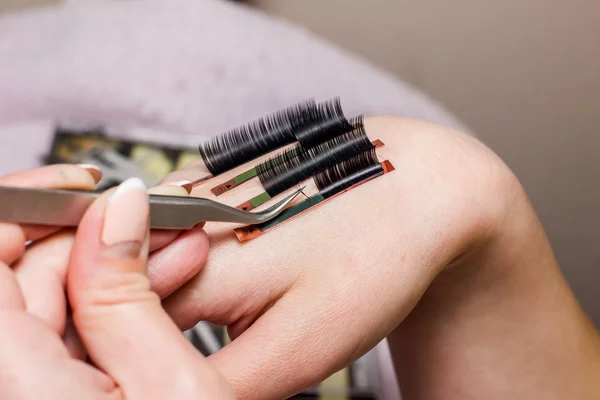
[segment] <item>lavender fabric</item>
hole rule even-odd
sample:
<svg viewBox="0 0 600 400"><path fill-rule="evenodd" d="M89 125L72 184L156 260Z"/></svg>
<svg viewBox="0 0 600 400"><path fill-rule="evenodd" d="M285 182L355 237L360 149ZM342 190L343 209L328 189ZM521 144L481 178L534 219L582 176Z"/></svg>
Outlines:
<svg viewBox="0 0 600 400"><path fill-rule="evenodd" d="M0 16L0 132L3 144L0 148L0 174L36 166L49 147L54 124L83 125L107 125L120 135L163 142L193 145L206 138L275 110L312 97L322 100L340 95L347 114L377 115L386 114L412 117L466 129L441 106L400 80L330 44L303 29L240 5L213 0L93 1ZM389 368L389 360L385 348L379 348L380 358ZM388 369L383 381L393 381ZM392 389L386 398L397 398Z"/></svg>
<svg viewBox="0 0 600 400"><path fill-rule="evenodd" d="M0 150L0 173L34 166L48 146L53 124L57 122L84 124L110 124L119 134L156 138L163 141L191 144L252 119L310 97L320 100L340 95L347 114L387 114L414 117L462 128L459 122L439 105L398 79L331 45L307 31L240 5L214 0L95 1L0 16L0 130L4 144Z"/></svg>

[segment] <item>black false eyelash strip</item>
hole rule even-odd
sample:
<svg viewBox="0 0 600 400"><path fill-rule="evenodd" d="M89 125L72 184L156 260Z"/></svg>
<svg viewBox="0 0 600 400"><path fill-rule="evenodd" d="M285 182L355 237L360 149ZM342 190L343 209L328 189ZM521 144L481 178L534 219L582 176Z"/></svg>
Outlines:
<svg viewBox="0 0 600 400"><path fill-rule="evenodd" d="M258 165L239 174L228 181L222 183L212 188L211 191L217 196L221 195L231 190L256 177L259 171L263 172L268 169L285 161L285 157L279 156L270 159ZM359 116L348 121L354 130L355 129L363 126L363 116ZM290 149L290 153L289 156L298 155L300 147L301 148L305 146L295 146L295 151ZM372 142L375 147L383 146L382 142L378 140ZM268 200L267 197L264 201Z"/></svg>
<svg viewBox="0 0 600 400"><path fill-rule="evenodd" d="M384 173L384 169L378 161L374 146L373 148L339 163L316 174L313 179L321 195L326 199L331 197L361 182Z"/></svg>
<svg viewBox="0 0 600 400"><path fill-rule="evenodd" d="M309 100L277 112L252 122L247 125L235 128L200 145L199 151L207 168L213 175L217 175L269 152L297 141L306 147L312 147L344 133L350 132L354 128L345 118L339 98L318 104L313 100Z"/></svg>
<svg viewBox="0 0 600 400"><path fill-rule="evenodd" d="M341 104L339 97L334 99L317 105L317 111L316 118L308 122L294 133L298 142L304 147L313 147L340 135L351 131L355 128L352 123L348 121L344 115Z"/></svg>
<svg viewBox="0 0 600 400"><path fill-rule="evenodd" d="M317 173L334 165L375 147L369 140L362 123L353 130L314 147L306 148L299 146L290 149L258 166L257 167L258 176L266 192L269 196L273 197L301 182L311 177Z"/></svg>
<svg viewBox="0 0 600 400"><path fill-rule="evenodd" d="M267 170L271 169L279 165L287 163L290 164L299 164L301 160L292 160L292 158L297 157L307 151L306 146L299 145L285 151L281 154L271 158L260 164L255 167L256 175L265 174ZM364 132L363 115L352 118L349 122L352 127L352 130L360 130Z"/></svg>
<svg viewBox="0 0 600 400"><path fill-rule="evenodd" d="M352 165L347 164L345 165L338 164L338 170L330 169L328 176L322 176L319 185L326 185L316 194L292 206L273 219L264 223L233 229L238 239L242 242L255 239L261 236L268 231L277 227L325 203L329 200L348 191L385 174L396 170L389 160L385 160L379 164L380 169L373 165L369 165L373 160L373 154L365 152L350 162Z"/></svg>
<svg viewBox="0 0 600 400"><path fill-rule="evenodd" d="M316 113L316 104L313 99L287 108L252 122L244 126L238 127L199 145L199 152L204 161L207 168L213 175L217 175L245 162L249 161L267 152L281 147L294 141L293 128L303 123L303 118L309 118Z"/></svg>

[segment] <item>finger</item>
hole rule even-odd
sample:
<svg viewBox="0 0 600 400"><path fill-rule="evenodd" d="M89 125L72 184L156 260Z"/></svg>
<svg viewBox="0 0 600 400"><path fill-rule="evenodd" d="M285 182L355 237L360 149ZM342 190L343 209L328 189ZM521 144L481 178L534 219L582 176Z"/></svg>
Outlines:
<svg viewBox="0 0 600 400"><path fill-rule="evenodd" d="M289 292L248 328L242 326L239 331L246 330L228 345L208 358L232 386L238 397L249 400L272 400L288 398L309 387L317 384L349 364L375 345L362 336L348 335L353 329L359 329L368 322L360 320L360 316L346 317L346 311L341 312L323 308L320 304L328 304L328 294L298 290ZM309 329L313 333L309 335L303 334ZM344 303L341 297L337 302ZM310 295L311 303L306 300ZM341 295L348 297L347 293Z"/></svg>
<svg viewBox="0 0 600 400"><path fill-rule="evenodd" d="M121 399L120 393L113 380L102 372L81 361L71 358L60 337L36 317L22 310L0 310L0 378L2 399L32 399L36 398L53 399Z"/></svg>
<svg viewBox="0 0 600 400"><path fill-rule="evenodd" d="M149 205L146 190L137 178L125 182L114 192L102 198L89 208L79 227L68 271L68 290L73 312L74 323L92 360L119 383L127 398L145 398L149 392L156 398L180 398L194 394L201 397L209 394L214 398L228 398L230 393L223 392L224 383L181 333L162 308L158 296L151 290L146 274ZM128 220L124 221L124 214L128 215Z"/></svg>
<svg viewBox="0 0 600 400"><path fill-rule="evenodd" d="M74 232L65 230L33 244L13 268L27 305L27 311L38 317L48 324L48 326L60 335L64 332L67 306L65 296L65 287L67 267L74 239Z"/></svg>
<svg viewBox="0 0 600 400"><path fill-rule="evenodd" d="M5 223L0 223L0 236L2 239L2 246L0 246L0 262L11 264L23 254L25 250L27 239L20 225Z"/></svg>
<svg viewBox="0 0 600 400"><path fill-rule="evenodd" d="M0 312L3 310L25 310L25 301L23 297L17 281L11 269L4 263L0 262Z"/></svg>
<svg viewBox="0 0 600 400"><path fill-rule="evenodd" d="M61 229L61 227L54 226L38 225L20 225L21 228L27 241L36 241L47 237Z"/></svg>
<svg viewBox="0 0 600 400"><path fill-rule="evenodd" d="M13 272L6 264L0 262L0 327L0 380L3 384L0 390L4 398L24 398L24 392L31 392L31 387L36 380L32 377L39 371L40 364L51 358L64 357L66 353L57 335L47 335L48 329L42 322L25 311L25 302L20 290L19 285ZM2 381L8 374L13 377L8 385Z"/></svg>
<svg viewBox="0 0 600 400"><path fill-rule="evenodd" d="M0 178L0 185L4 186L45 188L93 190L101 175L100 171L96 166L84 165L79 166L71 165L53 165L11 174ZM25 249L25 243L29 240L36 240L57 231L57 227L23 226L7 223L0 223L0 235L3 239L3 244L0 248L0 260L10 265L21 256Z"/></svg>
<svg viewBox="0 0 600 400"><path fill-rule="evenodd" d="M74 325L72 320L68 319L66 324L64 332L62 337L64 344L68 351L71 358L84 361L87 357L87 353L79 335Z"/></svg>
<svg viewBox="0 0 600 400"><path fill-rule="evenodd" d="M201 228L195 228L183 233L168 246L161 249L150 255L147 275L151 284L152 290L156 292L160 298L165 298L178 289L200 272L205 265L208 257L209 245L209 240L205 231Z"/></svg>
<svg viewBox="0 0 600 400"><path fill-rule="evenodd" d="M192 182L185 180L181 180L179 181L171 182L167 183L148 189L148 193L152 195L175 196L187 197L192 189Z"/></svg>
<svg viewBox="0 0 600 400"><path fill-rule="evenodd" d="M300 287L281 294L271 285L271 293L262 297L274 302L269 306L263 300L249 301L260 296L250 285L244 285L247 290L246 294L231 285L229 277L225 276L221 296L216 291L205 287L204 282L210 282L213 286L217 280L215 274L222 275L223 271L206 270L192 285L193 289L177 293L165 301L166 308L176 319L184 329L194 324L200 318L228 325L228 331L234 342L208 358L234 388L239 398L250 400L265 400L286 398L322 380L351 362L354 357L368 350L369 343L360 335L354 335L348 332L360 331L361 324L371 323L357 319L366 314L357 306L348 306L348 292L343 285L336 299L326 298L323 294L330 296L336 285L325 279L320 287L311 290ZM231 292L239 294L237 300L229 296ZM355 319L343 320L345 315L352 315ZM185 297L186 304L181 303ZM225 313L219 312L220 307Z"/></svg>
<svg viewBox="0 0 600 400"><path fill-rule="evenodd" d="M64 292L67 265L73 242L73 232L65 231L39 242L32 246L22 259L15 265L14 270L26 301L28 311L39 317L58 333L66 335L65 329L66 307ZM157 271L154 281L159 294L167 295L175 290L197 273L206 260L207 242L205 234L201 230L197 232L188 232L171 247L163 249L152 257L153 271ZM155 188L154 192L166 195L187 195L187 190L180 186L166 185L163 187Z"/></svg>
<svg viewBox="0 0 600 400"><path fill-rule="evenodd" d="M152 195L175 196L186 197L189 195L192 189L192 183L189 181L177 181L168 183L149 189L148 193ZM177 238L181 231L165 230L152 230L150 238L150 252L155 251L167 245Z"/></svg>
<svg viewBox="0 0 600 400"><path fill-rule="evenodd" d="M101 177L101 172L99 168L92 165L85 164L79 165L57 164L19 172L6 175L0 178L0 185L4 186L21 187L53 188L70 189L76 189L80 190L84 188L92 190Z"/></svg>

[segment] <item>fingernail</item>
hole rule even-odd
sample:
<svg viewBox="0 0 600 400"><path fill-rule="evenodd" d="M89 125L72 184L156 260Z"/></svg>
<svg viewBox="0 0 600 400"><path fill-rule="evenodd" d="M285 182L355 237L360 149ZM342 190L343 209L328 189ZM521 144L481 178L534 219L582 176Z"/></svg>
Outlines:
<svg viewBox="0 0 600 400"><path fill-rule="evenodd" d="M111 196L106 207L102 235L102 241L105 247L105 251L111 256L119 258L136 259L140 257L144 251L148 236L149 204L148 194L143 182L138 178L131 178L122 183Z"/></svg>
<svg viewBox="0 0 600 400"><path fill-rule="evenodd" d="M183 180L181 181L171 182L168 184L178 186L183 188L190 194L193 188L193 184L191 181Z"/></svg>
<svg viewBox="0 0 600 400"><path fill-rule="evenodd" d="M78 164L77 167L84 169L92 176L95 181L95 183L99 183L101 179L103 174L101 169L98 167L92 164Z"/></svg>

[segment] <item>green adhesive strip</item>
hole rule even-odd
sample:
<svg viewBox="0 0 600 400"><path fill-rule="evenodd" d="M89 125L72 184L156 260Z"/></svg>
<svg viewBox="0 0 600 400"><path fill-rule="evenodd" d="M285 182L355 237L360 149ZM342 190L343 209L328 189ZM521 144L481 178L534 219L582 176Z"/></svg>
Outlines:
<svg viewBox="0 0 600 400"><path fill-rule="evenodd" d="M265 203L266 202L271 199L271 197L267 192L263 192L263 193L253 198L249 201L252 205L255 208Z"/></svg>
<svg viewBox="0 0 600 400"><path fill-rule="evenodd" d="M257 176L257 172L255 168L252 169L247 171L233 178L232 181L237 185L239 185Z"/></svg>
<svg viewBox="0 0 600 400"><path fill-rule="evenodd" d="M259 175L258 174L257 168L253 168L249 170L240 174L231 180L237 185L239 185ZM286 161L289 156L280 155L275 157L269 161L271 168L280 164ZM293 156L295 156L299 149L295 148L287 151Z"/></svg>
<svg viewBox="0 0 600 400"><path fill-rule="evenodd" d="M258 225L257 226L258 229L263 232L274 227L279 224L301 213L325 200L325 197L319 194L317 194L287 209L278 216L268 221Z"/></svg>

